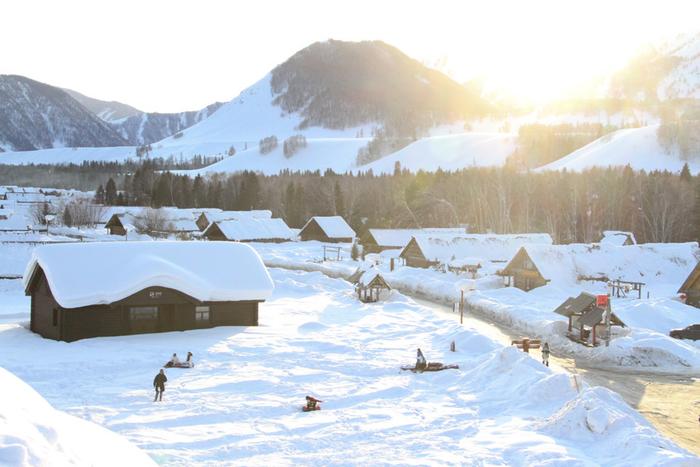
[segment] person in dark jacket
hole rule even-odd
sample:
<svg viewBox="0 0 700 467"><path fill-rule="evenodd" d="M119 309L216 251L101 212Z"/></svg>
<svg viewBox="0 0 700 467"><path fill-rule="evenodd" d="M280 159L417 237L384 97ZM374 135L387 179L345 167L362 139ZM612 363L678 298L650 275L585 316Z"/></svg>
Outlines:
<svg viewBox="0 0 700 467"><path fill-rule="evenodd" d="M420 348L418 348L417 351L417 359L415 369L418 371L424 371L427 366L427 361Z"/></svg>
<svg viewBox="0 0 700 467"><path fill-rule="evenodd" d="M549 365L549 360L550 352L549 343L545 342L542 349L541 353L542 357L542 363L548 367Z"/></svg>
<svg viewBox="0 0 700 467"><path fill-rule="evenodd" d="M162 396L165 389L165 383L167 382L167 378L162 368L159 373L154 377L153 385L155 389L155 393L154 402L158 400L162 402Z"/></svg>

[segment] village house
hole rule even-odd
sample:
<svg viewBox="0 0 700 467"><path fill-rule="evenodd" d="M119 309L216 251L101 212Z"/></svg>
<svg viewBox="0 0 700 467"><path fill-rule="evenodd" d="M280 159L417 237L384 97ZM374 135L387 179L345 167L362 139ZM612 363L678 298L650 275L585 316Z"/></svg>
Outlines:
<svg viewBox="0 0 700 467"><path fill-rule="evenodd" d="M199 210L185 209L166 207L157 209L137 207L129 207L114 213L104 225L112 235L127 235L127 232L134 231L151 235L167 236L172 234L190 236L200 231L195 220L199 215Z"/></svg>
<svg viewBox="0 0 700 467"><path fill-rule="evenodd" d="M404 248L409 242L413 236L425 234L453 234L457 235L466 233L465 228L428 228L424 229L369 229L362 243L364 253L378 253L387 250Z"/></svg>
<svg viewBox="0 0 700 467"><path fill-rule="evenodd" d="M228 241L251 242L272 242L276 243L290 241L296 236L282 219L278 218L261 218L250 217L223 221L211 223L201 236L209 240Z"/></svg>
<svg viewBox="0 0 700 467"><path fill-rule="evenodd" d="M452 263L454 267L465 267L473 269L487 266L493 263L506 263L517 251L524 244L551 244L553 239L547 234L508 234L504 235L494 234L415 234L399 254L407 266L425 268L441 265L447 267Z"/></svg>
<svg viewBox="0 0 700 467"><path fill-rule="evenodd" d="M68 342L91 337L174 331L221 326L256 326L258 322L258 305L270 296L274 287L271 278L257 253L247 245L227 242L105 242L45 245L36 248L24 278L25 294L31 296L31 311L30 330L44 337Z"/></svg>
<svg viewBox="0 0 700 467"><path fill-rule="evenodd" d="M300 239L303 241L317 240L322 242L341 243L352 243L356 235L354 231L341 216L314 216L304 226L299 233Z"/></svg>
<svg viewBox="0 0 700 467"><path fill-rule="evenodd" d="M265 219L270 219L272 216L272 212L268 210L235 211L234 211L205 210L197 217L196 221L197 225L203 233L212 223L217 222L250 218Z"/></svg>
<svg viewBox="0 0 700 467"><path fill-rule="evenodd" d="M700 307L700 263L698 263L682 284L677 293L681 293L685 295L685 303L695 307Z"/></svg>

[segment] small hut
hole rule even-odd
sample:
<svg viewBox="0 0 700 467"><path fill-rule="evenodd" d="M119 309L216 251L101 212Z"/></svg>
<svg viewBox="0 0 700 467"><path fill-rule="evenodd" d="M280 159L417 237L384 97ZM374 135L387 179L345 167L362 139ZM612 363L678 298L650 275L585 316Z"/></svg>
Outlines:
<svg viewBox="0 0 700 467"><path fill-rule="evenodd" d="M302 241L306 241L315 240L323 242L340 243L352 243L356 235L354 231L341 216L315 216L310 219L301 230L299 234Z"/></svg>
<svg viewBox="0 0 700 467"><path fill-rule="evenodd" d="M357 281L356 289L360 300L365 303L377 302L381 298L382 292L391 290L390 286L382 276L378 268L372 267L360 275Z"/></svg>
<svg viewBox="0 0 700 467"><path fill-rule="evenodd" d="M427 234L454 235L458 235L466 233L466 228L435 228L413 229L373 229L368 230L362 241L363 251L366 253L378 253L386 250L397 249L402 249L409 243L413 236Z"/></svg>
<svg viewBox="0 0 700 467"><path fill-rule="evenodd" d="M677 292L685 295L685 303L692 306L700 308L700 263L698 263L688 276Z"/></svg>
<svg viewBox="0 0 700 467"><path fill-rule="evenodd" d="M604 321L605 309L596 306L596 296L583 291L579 296L569 298L557 308L553 312L568 318L568 329L567 336L574 341L588 345L590 338L590 344L594 346L598 345L598 338L605 333L605 325ZM613 313L611 313L611 325L623 327L626 325Z"/></svg>
<svg viewBox="0 0 700 467"><path fill-rule="evenodd" d="M545 276L545 272L541 270L543 264L537 265L533 257L532 250L528 248L522 247L511 260L502 270L498 271L498 275L505 277L505 286L513 286L524 291L529 291L535 288L543 286L550 282L551 278Z"/></svg>

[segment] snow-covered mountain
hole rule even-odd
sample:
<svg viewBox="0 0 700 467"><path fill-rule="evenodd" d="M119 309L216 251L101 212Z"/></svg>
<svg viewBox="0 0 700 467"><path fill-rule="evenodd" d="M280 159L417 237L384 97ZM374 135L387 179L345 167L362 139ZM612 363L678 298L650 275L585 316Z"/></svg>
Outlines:
<svg viewBox="0 0 700 467"><path fill-rule="evenodd" d="M116 123L130 117L142 114L143 112L131 106L115 101L106 101L92 98L73 90L64 88L63 90L76 100L87 109L104 121L110 123Z"/></svg>
<svg viewBox="0 0 700 467"><path fill-rule="evenodd" d="M175 134L203 120L215 112L223 104L218 101L198 111L189 111L174 113L143 112L131 106L115 101L105 101L89 97L72 90L66 89L64 90L94 114L109 124L130 145L140 145L153 143Z"/></svg>
<svg viewBox="0 0 700 467"><path fill-rule="evenodd" d="M12 75L0 75L0 151L25 151L43 148L68 147L99 147L124 145L125 141L107 124L98 118L61 89L20 76Z"/></svg>

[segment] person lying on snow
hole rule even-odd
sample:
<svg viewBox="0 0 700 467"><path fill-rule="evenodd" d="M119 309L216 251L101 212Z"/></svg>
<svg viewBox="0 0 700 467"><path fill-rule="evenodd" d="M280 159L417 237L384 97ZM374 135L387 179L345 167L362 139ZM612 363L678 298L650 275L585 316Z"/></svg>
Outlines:
<svg viewBox="0 0 700 467"><path fill-rule="evenodd" d="M171 367L180 365L181 363L176 353L173 353L173 354L170 360L166 363L165 367Z"/></svg>
<svg viewBox="0 0 700 467"><path fill-rule="evenodd" d="M311 396L306 395L306 400L307 402L304 411L311 411L320 410L320 405L317 404L324 401L322 401L317 399Z"/></svg>
<svg viewBox="0 0 700 467"><path fill-rule="evenodd" d="M155 389L155 393L154 402L158 400L162 401L162 397L165 387L165 383L167 382L167 378L162 368L159 373L154 377L153 385Z"/></svg>

